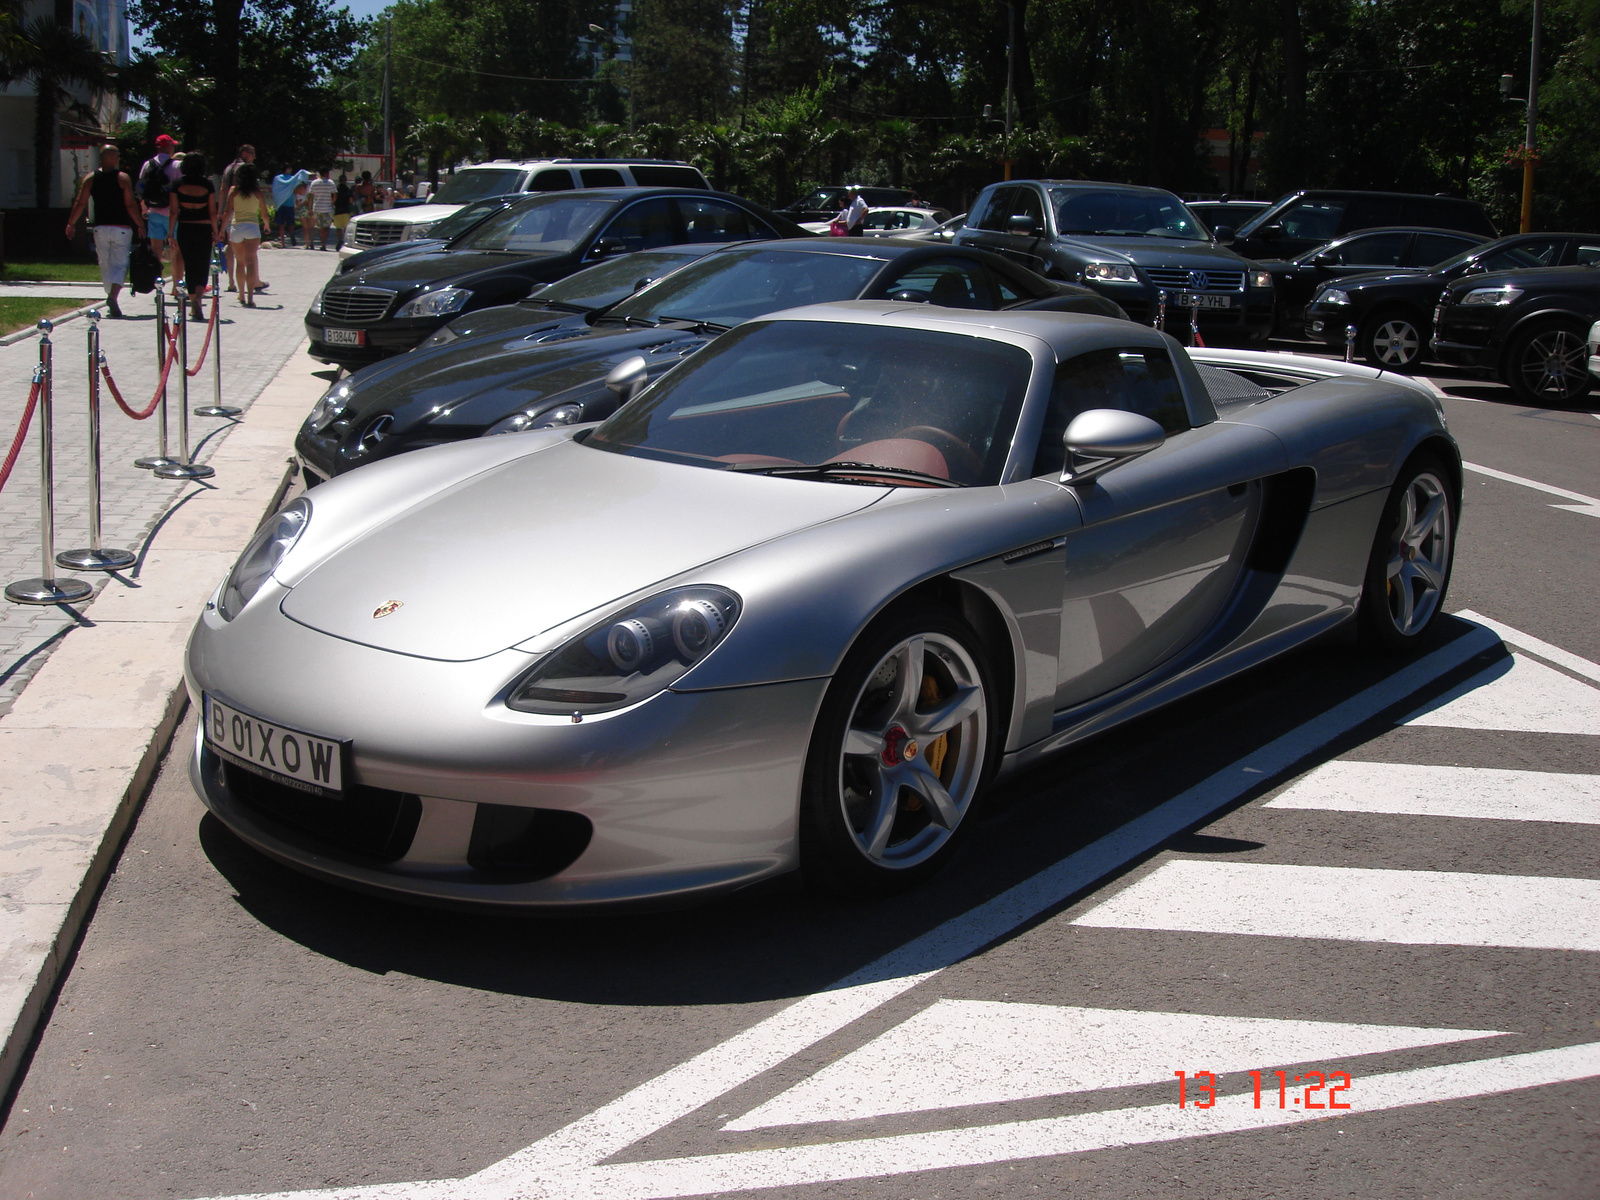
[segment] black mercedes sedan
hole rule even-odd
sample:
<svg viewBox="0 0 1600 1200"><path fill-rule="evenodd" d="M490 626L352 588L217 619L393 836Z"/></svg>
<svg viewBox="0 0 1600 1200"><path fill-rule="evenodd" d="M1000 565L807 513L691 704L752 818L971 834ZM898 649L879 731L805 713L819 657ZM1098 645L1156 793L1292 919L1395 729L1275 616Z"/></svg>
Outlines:
<svg viewBox="0 0 1600 1200"><path fill-rule="evenodd" d="M733 195L686 188L603 188L537 194L523 197L448 245L379 262L367 269L335 275L315 298L305 317L312 358L354 369L409 350L455 314L519 300L537 283L551 282L614 255L675 243L723 243L810 235L792 222Z"/></svg>
<svg viewBox="0 0 1600 1200"><path fill-rule="evenodd" d="M1567 233L1514 234L1462 250L1422 272L1378 271L1324 282L1313 294L1305 310L1305 336L1342 353L1350 325L1357 329L1356 350L1372 367L1409 372L1426 356L1434 309L1442 290L1453 282L1490 272L1563 266L1600 259L1600 235Z"/></svg>
<svg viewBox="0 0 1600 1200"><path fill-rule="evenodd" d="M1536 406L1567 405L1583 399L1595 382L1588 370L1586 336L1592 324L1600 318L1600 257L1592 257L1582 266L1505 270L1451 282L1434 312L1434 356L1445 363L1474 369L1500 377L1523 403Z"/></svg>
<svg viewBox="0 0 1600 1200"><path fill-rule="evenodd" d="M760 242L722 248L667 275L595 316L574 315L566 322L462 338L373 366L336 384L318 401L296 438L295 447L309 485L403 451L495 433L583 423L603 418L642 383L658 376L726 330L752 318L808 304L853 299L893 300L979 310L1032 309L1126 317L1119 307L1089 289L1051 281L986 252L925 242L851 238ZM620 367L625 378L606 381Z"/></svg>
<svg viewBox="0 0 1600 1200"><path fill-rule="evenodd" d="M1022 180L992 185L981 192L954 243L994 251L1048 277L1082 283L1117 303L1135 320L1150 324L1162 323L1182 340L1194 312L1205 341L1260 341L1271 335L1275 294L1270 274L1216 242L1211 233L1175 194L1157 188L1074 181Z"/></svg>

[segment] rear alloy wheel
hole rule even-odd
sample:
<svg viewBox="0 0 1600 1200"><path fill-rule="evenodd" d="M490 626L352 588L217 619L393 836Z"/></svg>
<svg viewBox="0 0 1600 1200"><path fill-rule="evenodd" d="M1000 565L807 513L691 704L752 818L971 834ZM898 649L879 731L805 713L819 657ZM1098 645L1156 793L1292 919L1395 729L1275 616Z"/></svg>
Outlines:
<svg viewBox="0 0 1600 1200"><path fill-rule="evenodd" d="M1564 326L1548 326L1519 336L1512 345L1507 363L1506 378L1512 389L1523 402L1530 405L1559 405L1575 402L1588 394L1592 385L1587 362L1588 355L1584 331Z"/></svg>
<svg viewBox="0 0 1600 1200"><path fill-rule="evenodd" d="M1426 336L1416 321L1401 313L1384 313L1370 321L1365 328L1361 340L1364 356L1369 365L1381 369L1407 373L1414 370L1421 358L1426 345Z"/></svg>
<svg viewBox="0 0 1600 1200"><path fill-rule="evenodd" d="M802 868L809 882L839 894L880 895L911 886L934 872L952 854L991 766L994 722L991 711L991 689L977 636L954 616L938 609L920 609L880 625L857 644L829 688L808 755L801 833Z"/></svg>
<svg viewBox="0 0 1600 1200"><path fill-rule="evenodd" d="M1400 651L1412 648L1442 610L1451 573L1456 523L1456 505L1443 468L1432 456L1421 456L1408 464L1385 506L1370 557L1359 612L1361 628L1368 641L1384 651Z"/></svg>

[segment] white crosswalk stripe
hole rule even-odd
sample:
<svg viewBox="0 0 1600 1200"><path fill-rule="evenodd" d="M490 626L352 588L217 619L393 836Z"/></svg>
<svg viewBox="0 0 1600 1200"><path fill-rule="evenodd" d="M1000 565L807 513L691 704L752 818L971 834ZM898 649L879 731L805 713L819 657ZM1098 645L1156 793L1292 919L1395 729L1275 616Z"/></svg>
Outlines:
<svg viewBox="0 0 1600 1200"><path fill-rule="evenodd" d="M1600 691L1520 653L1470 678L1405 718L1402 724L1454 728L1600 736Z"/></svg>
<svg viewBox="0 0 1600 1200"><path fill-rule="evenodd" d="M1313 771L1266 804L1264 808L1588 824L1600 824L1600 775L1335 760Z"/></svg>

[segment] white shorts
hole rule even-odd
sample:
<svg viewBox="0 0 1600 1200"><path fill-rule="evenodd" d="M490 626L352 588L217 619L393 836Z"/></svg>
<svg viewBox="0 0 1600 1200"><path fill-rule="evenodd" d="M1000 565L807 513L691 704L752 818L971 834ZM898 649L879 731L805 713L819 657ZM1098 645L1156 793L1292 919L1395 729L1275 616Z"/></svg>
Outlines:
<svg viewBox="0 0 1600 1200"><path fill-rule="evenodd" d="M94 228L94 243L102 282L107 285L120 285L126 283L129 255L133 230L128 226L99 225Z"/></svg>
<svg viewBox="0 0 1600 1200"><path fill-rule="evenodd" d="M261 230L259 224L255 222L234 222L231 226L229 232L229 243L237 243L247 240L259 240L261 236Z"/></svg>

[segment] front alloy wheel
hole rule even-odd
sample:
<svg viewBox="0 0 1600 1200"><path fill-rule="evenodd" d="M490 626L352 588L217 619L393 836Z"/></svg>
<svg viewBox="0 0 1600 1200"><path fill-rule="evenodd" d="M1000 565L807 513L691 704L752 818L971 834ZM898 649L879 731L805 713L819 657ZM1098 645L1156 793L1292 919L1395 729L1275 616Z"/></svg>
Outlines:
<svg viewBox="0 0 1600 1200"><path fill-rule="evenodd" d="M1513 389L1524 402L1531 404L1567 403L1580 399L1589 392L1592 382L1587 366L1587 345L1583 335L1561 326L1537 331L1519 340L1512 359L1509 381Z"/></svg>

